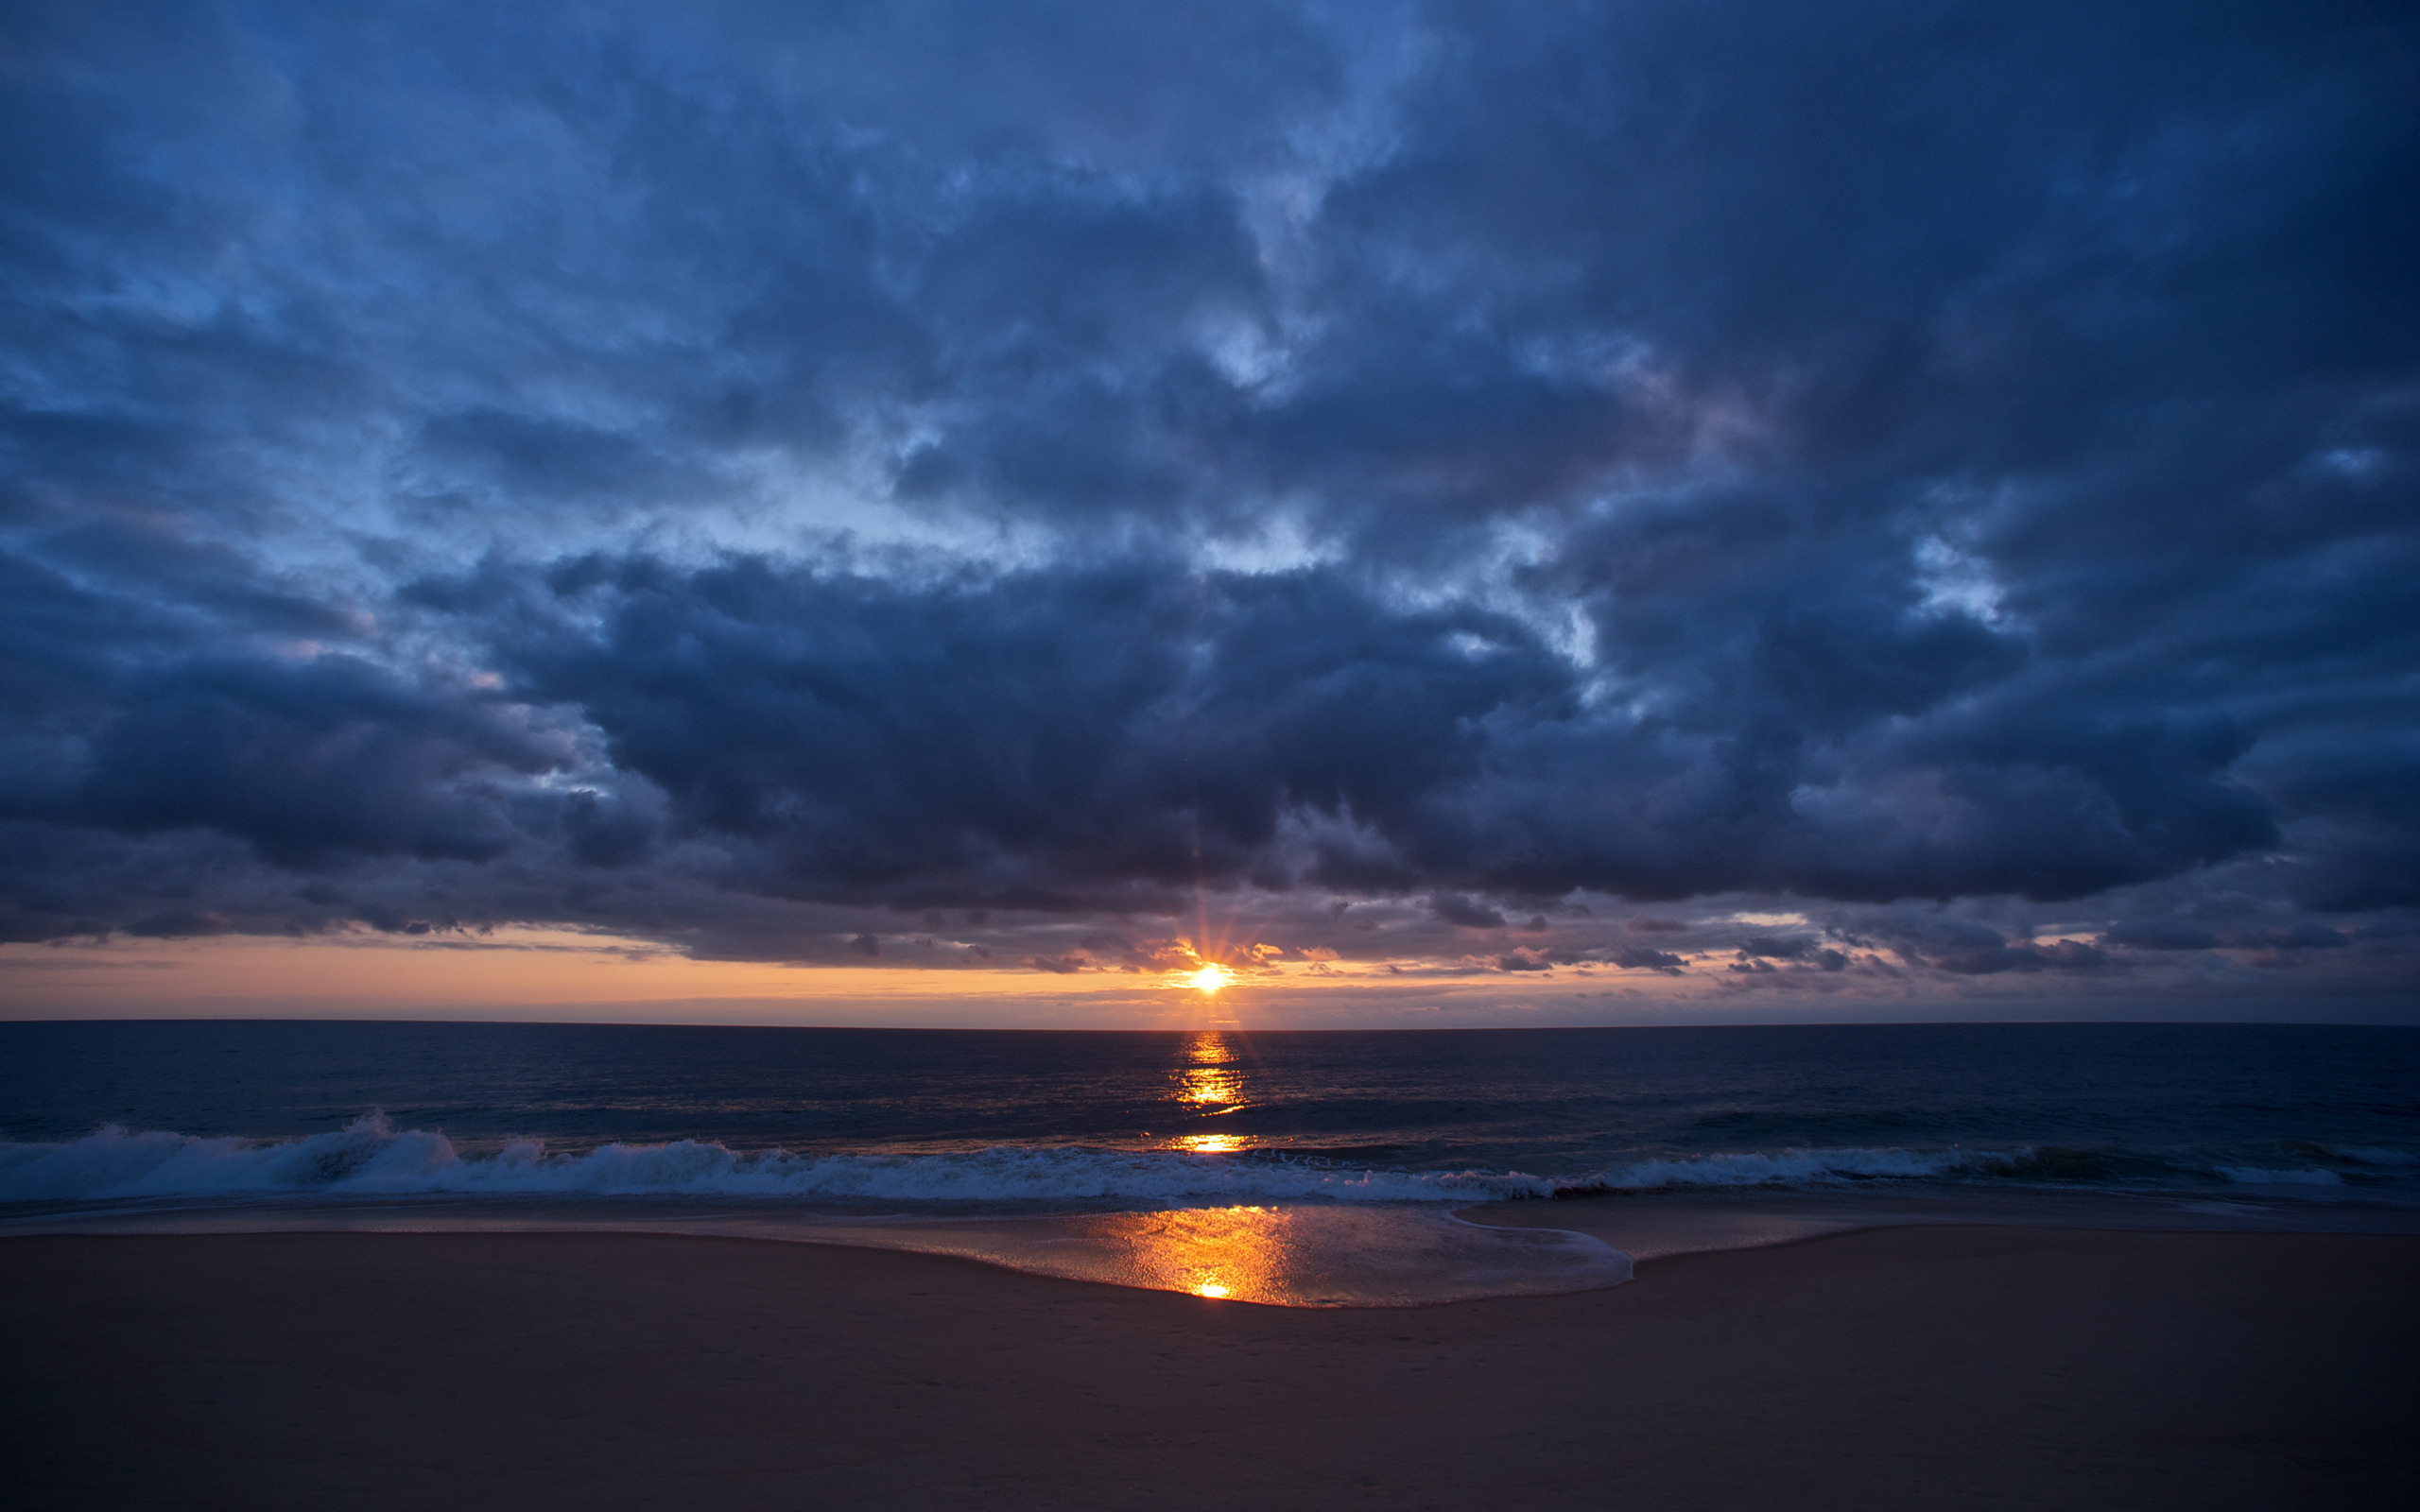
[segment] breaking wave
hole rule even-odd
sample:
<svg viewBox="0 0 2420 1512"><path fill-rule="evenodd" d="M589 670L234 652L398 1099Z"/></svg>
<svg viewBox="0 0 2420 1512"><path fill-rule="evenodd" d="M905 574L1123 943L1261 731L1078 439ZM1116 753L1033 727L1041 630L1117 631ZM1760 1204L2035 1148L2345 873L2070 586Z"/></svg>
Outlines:
<svg viewBox="0 0 2420 1512"><path fill-rule="evenodd" d="M2333 1186L2342 1184L2342 1177L2334 1171L2318 1168L2273 1168L2243 1166L2220 1166L2217 1171L2230 1181L2245 1184Z"/></svg>
<svg viewBox="0 0 2420 1512"><path fill-rule="evenodd" d="M2334 1169L2120 1160L2097 1152L2051 1148L1988 1151L1892 1148L1796 1149L1642 1160L1583 1176L1547 1177L1510 1171L1396 1171L1371 1169L1316 1157L1011 1146L946 1153L842 1153L740 1152L708 1141L620 1144L551 1154L539 1140L510 1141L492 1153L465 1153L441 1133L395 1127L373 1112L336 1132L285 1140L199 1137L111 1126L74 1142L0 1143L0 1201L156 1199L293 1195L687 1195L836 1201L1227 1203L1285 1201L1469 1202L1692 1189L1818 1185L1895 1179L2006 1180L2088 1184L2151 1176L2146 1164L2163 1165L2167 1178L2264 1184L2341 1185ZM2414 1161L2401 1151L2329 1148L2332 1160L2403 1176Z"/></svg>
<svg viewBox="0 0 2420 1512"><path fill-rule="evenodd" d="M1010 1147L950 1153L809 1155L777 1150L743 1154L710 1142L620 1144L550 1156L538 1141L510 1141L492 1155L466 1156L441 1133L396 1129L372 1113L334 1133L283 1141L205 1138L110 1127L74 1143L0 1144L0 1201L300 1194L701 1195L932 1201L1282 1199L1472 1201L1545 1194L1550 1183L1514 1174L1377 1172L1301 1161L1268 1162L1179 1152Z"/></svg>

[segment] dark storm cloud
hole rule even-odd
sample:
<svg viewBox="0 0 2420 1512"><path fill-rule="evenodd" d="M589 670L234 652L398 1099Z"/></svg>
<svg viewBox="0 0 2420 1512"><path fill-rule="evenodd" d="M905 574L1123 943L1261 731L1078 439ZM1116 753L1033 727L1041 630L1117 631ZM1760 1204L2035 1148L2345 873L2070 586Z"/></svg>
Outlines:
<svg viewBox="0 0 2420 1512"><path fill-rule="evenodd" d="M1462 895L1444 892L1430 900L1429 906L1439 919L1447 923L1477 929L1502 928L1506 922L1504 916L1496 910L1482 905Z"/></svg>
<svg viewBox="0 0 2420 1512"><path fill-rule="evenodd" d="M1647 970L1666 972L1676 972L1685 965L1685 958L1675 954L1636 946L1621 946L1613 951L1608 958L1622 968Z"/></svg>
<svg viewBox="0 0 2420 1512"><path fill-rule="evenodd" d="M1426 809L1477 776L1495 730L1569 712L1572 672L1510 617L1461 605L1427 610L1390 608L1334 574L1188 575L1164 563L908 581L784 570L757 558L695 572L591 558L560 565L535 601L499 606L470 586L432 585L418 596L514 623L493 653L526 703L577 709L605 738L612 762L666 792L687 825L763 847L766 888L825 899L881 899L908 906L996 901L1072 906L1125 883L1292 883L1285 866L1317 868L1322 843L1285 835L1289 819L1346 827L1382 850L1420 831Z"/></svg>
<svg viewBox="0 0 2420 1512"><path fill-rule="evenodd" d="M1190 575L1164 561L977 576L881 577L801 571L752 557L696 571L645 559L579 558L541 574L493 565L477 579L421 586L406 596L507 630L487 647L518 705L574 711L603 736L611 764L666 792L687 825L761 847L760 887L826 900L1083 905L1122 884L1344 885L1373 879L1554 897L1576 888L1666 898L1763 887L1846 898L2003 891L2057 899L2160 874L2273 838L2266 807L2224 774L2240 743L2225 730L2041 706L2028 691L2003 692L1927 722L1911 708L1858 745L1816 739L1773 715L1774 696L1747 683L1725 696L1747 707L1695 717L1590 707L1583 674L1517 618L1463 605L1409 609L1337 569ZM1449 889L1428 901L1440 919L1469 928L1501 928L1504 913Z"/></svg>
<svg viewBox="0 0 2420 1512"><path fill-rule="evenodd" d="M1733 964L1842 977L1883 956L1965 977L2194 970L2210 951L2304 963L2420 900L2420 748L2410 700L2420 554L2420 31L2393 8L1684 4L1492 6L453 7L18 7L0 96L0 694L9 936L564 921L658 934L706 954L922 959L862 911L994 906L1044 917L1166 911L1199 886L1278 896L1307 936L1333 898L1404 900L1394 936L1519 972ZM1655 950L1552 910L1574 891L1621 901L1778 896L1836 905L1828 936L1672 919ZM2099 898L2050 941L2023 919L1902 913L1910 898L2012 908ZM1000 935L978 945L1055 971L1145 950Z"/></svg>

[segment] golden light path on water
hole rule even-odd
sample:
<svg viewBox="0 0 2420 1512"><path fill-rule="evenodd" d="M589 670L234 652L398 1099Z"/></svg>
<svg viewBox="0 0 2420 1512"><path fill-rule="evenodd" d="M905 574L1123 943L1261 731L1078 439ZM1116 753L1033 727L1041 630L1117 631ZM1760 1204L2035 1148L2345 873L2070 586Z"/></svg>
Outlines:
<svg viewBox="0 0 2420 1512"><path fill-rule="evenodd" d="M1237 1110L1246 1105L1237 1038L1216 1031L1199 1031L1187 1038L1171 1097L1187 1113L1196 1116L1214 1116ZM1221 1150L1240 1148L1240 1142L1230 1141L1216 1147ZM1187 1143L1180 1147L1201 1149L1205 1147Z"/></svg>
<svg viewBox="0 0 2420 1512"><path fill-rule="evenodd" d="M285 1202L216 1211L107 1214L78 1219L57 1231L248 1232L326 1229L363 1231L555 1231L592 1229L662 1231L809 1242L950 1255L1052 1277L1185 1294L1219 1301L1303 1307L1417 1306L1487 1297L1568 1293L1617 1285L1631 1279L1631 1257L1588 1235L1543 1228L1499 1228L1463 1222L1439 1203L1218 1203L1154 1211L997 1217L840 1217L803 1213L788 1201L637 1202L533 1199L502 1205L475 1198L445 1197L388 1206L356 1198L324 1207ZM1207 1029L1187 1035L1167 1077L1167 1111L1182 1123L1221 1117L1252 1107L1249 1037ZM1251 1151L1251 1136L1192 1128L1156 1137L1158 1150L1221 1160Z"/></svg>
<svg viewBox="0 0 2420 1512"><path fill-rule="evenodd" d="M1408 1305L1474 1296L1585 1289L1628 1280L1629 1260L1594 1240L1552 1230L1508 1230L1467 1224L1431 1207L1391 1206L1236 1205L1046 1219L1054 1237L1046 1244L1027 1244L1013 1226L1002 1225L981 1257L1022 1268L1117 1284L1184 1292L1208 1298L1298 1306ZM1186 1122L1230 1115L1251 1107L1248 1038L1238 1033L1201 1029L1184 1039L1169 1082L1170 1113ZM1253 1148L1251 1137L1240 1133L1184 1131L1168 1136L1161 1147L1204 1157L1231 1157Z"/></svg>

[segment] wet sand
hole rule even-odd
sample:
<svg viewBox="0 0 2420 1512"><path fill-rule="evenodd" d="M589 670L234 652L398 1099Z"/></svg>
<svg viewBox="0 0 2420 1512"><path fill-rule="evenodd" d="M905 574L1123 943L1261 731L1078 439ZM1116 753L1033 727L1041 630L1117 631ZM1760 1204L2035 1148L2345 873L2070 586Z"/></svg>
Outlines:
<svg viewBox="0 0 2420 1512"><path fill-rule="evenodd" d="M281 1234L0 1239L0 1406L11 1434L0 1482L14 1508L1927 1508L2035 1504L2066 1508L2403 1508L2420 1463L2420 1238L1937 1227L1862 1230L1772 1248L1660 1258L1613 1291L1399 1310L1294 1311L1058 1280L934 1256L742 1240L626 1234Z"/></svg>

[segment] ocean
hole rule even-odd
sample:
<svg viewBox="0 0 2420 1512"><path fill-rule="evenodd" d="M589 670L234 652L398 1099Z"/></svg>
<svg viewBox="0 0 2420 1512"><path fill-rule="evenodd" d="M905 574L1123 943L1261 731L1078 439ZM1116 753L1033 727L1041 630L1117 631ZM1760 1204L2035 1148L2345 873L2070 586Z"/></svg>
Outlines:
<svg viewBox="0 0 2420 1512"><path fill-rule="evenodd" d="M1261 1300L1339 1303L1426 1300L1613 1283L1645 1256L1886 1221L2061 1221L2135 1227L2420 1228L2420 1029L2271 1025L1997 1024L1433 1031L1117 1033L231 1021L0 1023L0 1231L263 1228L659 1228L933 1249L1070 1275Z"/></svg>

